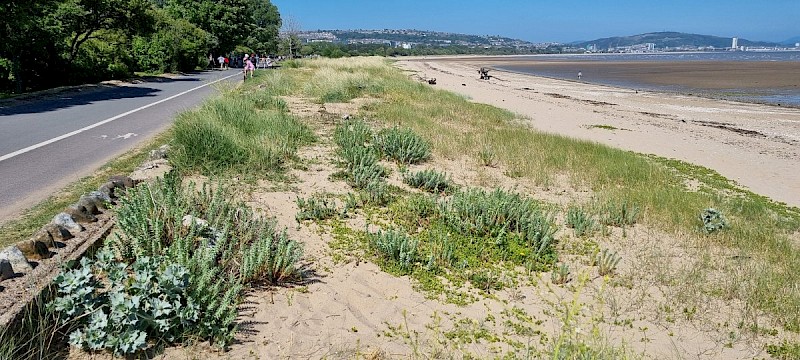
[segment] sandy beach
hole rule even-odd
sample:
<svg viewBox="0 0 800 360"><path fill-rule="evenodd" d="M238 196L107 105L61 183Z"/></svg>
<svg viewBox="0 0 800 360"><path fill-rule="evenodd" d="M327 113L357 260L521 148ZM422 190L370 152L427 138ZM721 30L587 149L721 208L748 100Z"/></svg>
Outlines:
<svg viewBox="0 0 800 360"><path fill-rule="evenodd" d="M436 87L466 95L473 101L508 109L526 118L533 128L546 132L593 141L628 150L682 160L710 168L756 193L793 206L800 206L800 110L776 106L743 103L684 95L649 92L591 84L584 82L559 80L494 70L490 80L479 80L477 69L503 60L497 57L489 58L469 57L465 58L435 58L403 60L397 63L401 68L415 72L419 77L437 79Z"/></svg>

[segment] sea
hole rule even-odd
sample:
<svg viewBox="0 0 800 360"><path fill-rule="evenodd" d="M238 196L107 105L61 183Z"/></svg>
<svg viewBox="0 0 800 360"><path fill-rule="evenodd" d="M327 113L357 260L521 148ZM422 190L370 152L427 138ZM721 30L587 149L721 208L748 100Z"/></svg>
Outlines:
<svg viewBox="0 0 800 360"><path fill-rule="evenodd" d="M601 54L537 55L513 57L512 61L492 66L497 69L559 79L576 80L576 72L574 67L544 66L533 66L524 63L544 61L555 63L581 61L586 63L587 67L591 67L591 62L616 63L634 62L639 64L650 62L656 63L711 62L796 62L800 70L800 51L719 51L715 52L646 53L628 54ZM645 78L626 76L619 72L587 75L585 70L581 81L586 82L633 89L698 95L737 101L760 103L800 108L800 84L787 87L776 88L770 87L767 81L762 87L755 88L751 85L746 88L707 89L685 86L679 83L658 85L647 82Z"/></svg>

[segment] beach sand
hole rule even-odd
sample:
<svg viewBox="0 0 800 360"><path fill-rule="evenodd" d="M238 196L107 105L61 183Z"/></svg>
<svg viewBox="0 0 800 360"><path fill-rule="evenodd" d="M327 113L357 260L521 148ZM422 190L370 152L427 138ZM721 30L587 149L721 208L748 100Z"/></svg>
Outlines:
<svg viewBox="0 0 800 360"><path fill-rule="evenodd" d="M793 206L800 206L800 109L726 101L693 96L642 91L591 84L584 82L560 80L493 70L491 80L479 80L477 69L505 59L499 58L466 57L462 58L420 58L399 61L397 65L424 78L437 78L436 87L466 95L473 101L508 109L526 118L533 128L550 133L593 141L628 150L682 160L710 168L756 193ZM719 75L702 81L699 76L689 75L674 80L686 85L712 87ZM766 80L777 86L787 85L782 78L773 76ZM786 80L798 84L800 80L791 80L800 73L796 71ZM752 69L753 79L758 79L759 69ZM650 75L664 83L671 79ZM705 73L701 63L693 70ZM595 125L609 126L617 129L600 128ZM551 66L572 66L555 64Z"/></svg>

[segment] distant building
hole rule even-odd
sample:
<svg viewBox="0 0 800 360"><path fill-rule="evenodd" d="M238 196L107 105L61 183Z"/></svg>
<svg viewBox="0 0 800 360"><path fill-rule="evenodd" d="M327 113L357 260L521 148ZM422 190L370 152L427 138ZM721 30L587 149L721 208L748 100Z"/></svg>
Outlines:
<svg viewBox="0 0 800 360"><path fill-rule="evenodd" d="M738 48L738 37L734 37L733 36L732 41L731 49L735 49L734 50Z"/></svg>

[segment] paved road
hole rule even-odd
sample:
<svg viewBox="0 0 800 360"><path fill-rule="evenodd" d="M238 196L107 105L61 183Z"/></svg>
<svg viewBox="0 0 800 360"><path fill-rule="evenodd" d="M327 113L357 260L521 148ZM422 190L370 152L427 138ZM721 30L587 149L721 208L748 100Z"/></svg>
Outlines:
<svg viewBox="0 0 800 360"><path fill-rule="evenodd" d="M42 201L58 189L87 175L116 156L126 152L162 131L170 124L177 113L197 105L208 96L216 92L214 84L221 81L232 82L240 79L238 70L206 72L170 78L155 78L134 84L106 85L82 88L6 106L0 106L0 223L14 217L21 210Z"/></svg>

